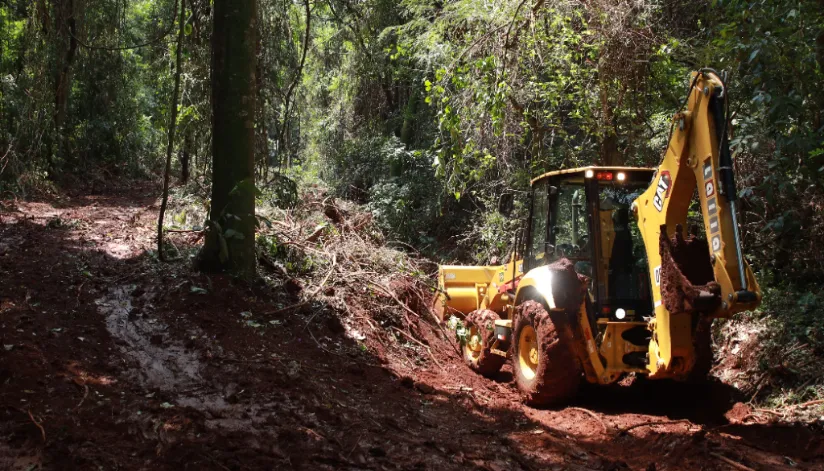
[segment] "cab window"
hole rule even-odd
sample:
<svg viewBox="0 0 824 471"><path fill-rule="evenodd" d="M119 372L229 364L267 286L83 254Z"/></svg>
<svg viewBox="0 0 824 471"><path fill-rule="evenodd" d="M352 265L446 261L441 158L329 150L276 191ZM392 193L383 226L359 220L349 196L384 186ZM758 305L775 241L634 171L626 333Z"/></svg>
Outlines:
<svg viewBox="0 0 824 471"><path fill-rule="evenodd" d="M581 260L590 260L590 245L586 205L585 190L582 185L568 184L561 184L558 190L553 211L553 236L552 241L555 248L553 259L564 257L574 261Z"/></svg>
<svg viewBox="0 0 824 471"><path fill-rule="evenodd" d="M548 261L546 258L546 248L548 229L549 204L547 182L543 181L535 184L533 188L532 208L530 226L530 241L528 263L529 268L544 264Z"/></svg>

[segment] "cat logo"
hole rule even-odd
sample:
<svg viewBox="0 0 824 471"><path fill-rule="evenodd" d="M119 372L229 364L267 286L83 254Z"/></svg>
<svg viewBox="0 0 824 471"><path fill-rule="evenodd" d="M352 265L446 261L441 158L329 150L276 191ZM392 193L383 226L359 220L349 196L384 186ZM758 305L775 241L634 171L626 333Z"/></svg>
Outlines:
<svg viewBox="0 0 824 471"><path fill-rule="evenodd" d="M659 212L663 212L664 199L668 197L670 192L671 184L671 177L669 171L664 170L661 173L655 195L653 199L653 203L655 207Z"/></svg>

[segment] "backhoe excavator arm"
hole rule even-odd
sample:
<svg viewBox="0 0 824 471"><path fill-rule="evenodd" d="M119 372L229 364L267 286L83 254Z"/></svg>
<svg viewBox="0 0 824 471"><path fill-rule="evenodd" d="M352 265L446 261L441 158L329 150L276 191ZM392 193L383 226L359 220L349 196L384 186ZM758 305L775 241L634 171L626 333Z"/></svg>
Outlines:
<svg viewBox="0 0 824 471"><path fill-rule="evenodd" d="M695 331L696 318L729 317L737 312L754 309L760 301L761 294L751 269L742 255L736 217L736 190L727 136L726 105L727 99L725 85L719 74L708 68L693 73L685 110L675 115L672 134L663 160L650 186L633 204L647 251L656 316L652 321L653 338L650 350L650 371L654 375L658 369L671 370L689 370L691 365L679 365L676 357L693 358L691 334ZM706 242L684 235L683 231L696 188L698 194L706 235Z"/></svg>

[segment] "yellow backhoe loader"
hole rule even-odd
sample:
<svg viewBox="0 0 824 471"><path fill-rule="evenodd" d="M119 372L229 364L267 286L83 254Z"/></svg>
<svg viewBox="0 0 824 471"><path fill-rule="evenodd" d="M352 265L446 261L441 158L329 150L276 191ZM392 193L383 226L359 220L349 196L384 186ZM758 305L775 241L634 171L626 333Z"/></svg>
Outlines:
<svg viewBox="0 0 824 471"><path fill-rule="evenodd" d="M761 301L760 289L742 252L736 217L736 191L727 135L727 96L723 76L708 68L692 73L685 110L674 115L670 139L661 165L656 169L621 167L590 167L553 171L531 180L530 214L509 263L501 266L441 266L439 270L439 295L435 305L441 319L462 318L459 332L467 365L480 374L492 377L511 358L515 380L527 403L538 405L562 402L573 396L582 381L608 385L630 372L653 379L698 380L707 376L712 363L711 321L755 308ZM685 233L691 204L699 204L705 234Z"/></svg>

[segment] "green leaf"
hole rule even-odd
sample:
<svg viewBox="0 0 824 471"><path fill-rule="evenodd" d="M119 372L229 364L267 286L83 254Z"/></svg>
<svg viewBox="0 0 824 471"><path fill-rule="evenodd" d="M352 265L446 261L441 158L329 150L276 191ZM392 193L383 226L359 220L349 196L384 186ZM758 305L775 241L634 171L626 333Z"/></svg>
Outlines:
<svg viewBox="0 0 824 471"><path fill-rule="evenodd" d="M191 24L190 23L186 23L184 27L184 32L186 36L191 35L193 29Z"/></svg>

